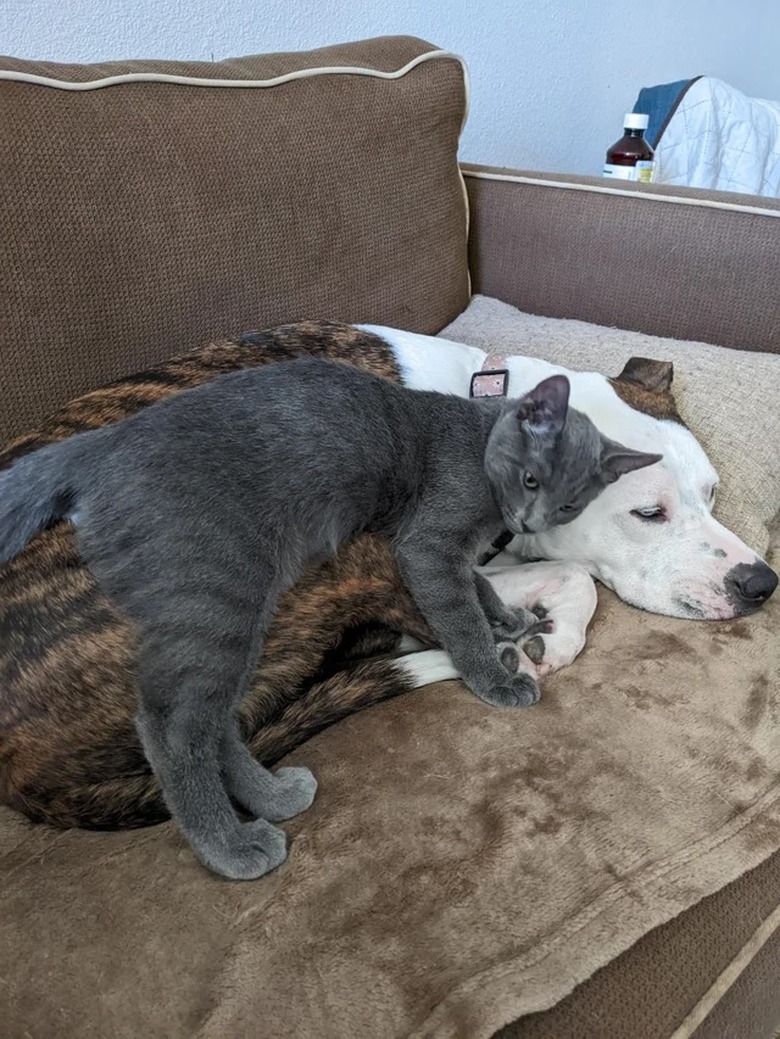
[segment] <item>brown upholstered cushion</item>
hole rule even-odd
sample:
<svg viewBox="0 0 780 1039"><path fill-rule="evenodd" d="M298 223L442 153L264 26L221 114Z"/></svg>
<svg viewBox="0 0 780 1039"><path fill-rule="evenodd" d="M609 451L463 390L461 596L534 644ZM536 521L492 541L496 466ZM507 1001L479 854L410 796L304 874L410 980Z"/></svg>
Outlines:
<svg viewBox="0 0 780 1039"><path fill-rule="evenodd" d="M706 342L738 349L774 352L780 351L780 323L776 301L778 237L780 233L780 200L659 184L614 183L598 178L464 165L471 207L470 257L474 291L509 302L530 313L583 320L652 334Z"/></svg>
<svg viewBox="0 0 780 1039"><path fill-rule="evenodd" d="M37 423L53 406L108 380L186 351L218 334L308 317L377 322L435 333L464 307L468 298L465 193L455 157L465 106L463 67L455 58L440 54L391 79L340 72L307 76L269 87L225 87L137 81L79 92L0 78L0 124L4 129L0 166L0 268L4 273L0 307L0 443ZM266 55L212 63L132 62L77 67L0 58L0 69L74 82L143 71L217 80L265 80L298 70L347 66L394 73L435 48L414 38L395 36L304 53Z"/></svg>

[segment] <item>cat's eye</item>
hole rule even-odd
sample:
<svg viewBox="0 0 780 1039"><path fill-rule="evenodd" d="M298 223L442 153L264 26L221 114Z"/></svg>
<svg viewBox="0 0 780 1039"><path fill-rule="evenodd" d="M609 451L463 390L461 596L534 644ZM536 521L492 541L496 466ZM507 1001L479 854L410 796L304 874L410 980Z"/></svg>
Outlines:
<svg viewBox="0 0 780 1039"><path fill-rule="evenodd" d="M559 511L563 513L571 513L576 511L578 507L576 504L570 503L560 507Z"/></svg>
<svg viewBox="0 0 780 1039"><path fill-rule="evenodd" d="M663 522L666 518L665 510L661 505L631 510L631 515L642 520L650 522Z"/></svg>
<svg viewBox="0 0 780 1039"><path fill-rule="evenodd" d="M718 485L714 484L709 491L709 495L704 494L708 499L708 504L711 508L715 501Z"/></svg>
<svg viewBox="0 0 780 1039"><path fill-rule="evenodd" d="M529 471L525 471L523 479L524 487L530 490L537 490L539 487L539 482Z"/></svg>

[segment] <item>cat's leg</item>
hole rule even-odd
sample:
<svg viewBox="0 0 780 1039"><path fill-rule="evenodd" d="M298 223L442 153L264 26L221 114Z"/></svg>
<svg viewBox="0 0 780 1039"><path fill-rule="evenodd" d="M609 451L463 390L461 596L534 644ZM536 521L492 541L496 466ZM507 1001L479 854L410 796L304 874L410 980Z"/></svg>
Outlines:
<svg viewBox="0 0 780 1039"><path fill-rule="evenodd" d="M317 782L310 770L304 767L282 767L272 773L257 761L239 735L237 722L235 719L224 734L222 753L222 769L226 787L231 796L252 815L275 823L294 817L309 808L313 801L317 790Z"/></svg>
<svg viewBox="0 0 780 1039"><path fill-rule="evenodd" d="M257 658L260 639L252 628L219 631L218 615L212 611L208 618L191 617L191 628L163 622L142 632L138 658L139 709L136 722L146 755L161 785L167 805L200 860L216 872L233 879L255 879L281 864L286 858L286 834L263 818L242 824L232 806L223 780L221 763L226 725L244 691L248 675Z"/></svg>
<svg viewBox="0 0 780 1039"><path fill-rule="evenodd" d="M516 642L522 639L526 641L538 634L551 630L551 623L522 605L508 606L498 594L489 580L482 574L475 570L474 577L478 597L497 642Z"/></svg>
<svg viewBox="0 0 780 1039"><path fill-rule="evenodd" d="M595 583L586 569L580 565L561 562L520 563L485 574L485 578L507 606L522 608L547 619L551 625L551 631L518 641L519 659L518 668L540 677L571 664L585 645L587 629L597 603ZM438 649L425 649L421 643L413 644L406 645L407 655L400 657L398 662L415 688L461 676L448 652ZM504 664L512 671L511 662L505 653Z"/></svg>
<svg viewBox="0 0 780 1039"><path fill-rule="evenodd" d="M397 547L397 557L404 580L427 622L431 625L460 675L472 691L487 703L502 706L528 706L539 701L539 688L534 676L524 671L510 675L498 656L492 630L478 599L473 570L467 563L456 560L443 539L434 540L409 534Z"/></svg>

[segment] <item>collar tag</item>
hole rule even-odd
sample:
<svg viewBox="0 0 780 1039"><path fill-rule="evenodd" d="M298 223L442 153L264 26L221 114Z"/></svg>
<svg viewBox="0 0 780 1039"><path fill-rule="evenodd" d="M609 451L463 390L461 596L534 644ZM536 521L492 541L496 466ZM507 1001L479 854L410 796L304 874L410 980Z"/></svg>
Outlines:
<svg viewBox="0 0 780 1039"><path fill-rule="evenodd" d="M507 396L509 376L509 371L505 368L483 370L473 373L471 378L469 396L471 398L502 396Z"/></svg>

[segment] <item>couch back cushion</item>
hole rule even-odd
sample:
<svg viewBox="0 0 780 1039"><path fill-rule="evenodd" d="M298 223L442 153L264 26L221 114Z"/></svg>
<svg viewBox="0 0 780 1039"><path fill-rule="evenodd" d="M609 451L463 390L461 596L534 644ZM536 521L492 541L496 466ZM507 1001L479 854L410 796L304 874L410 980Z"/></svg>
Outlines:
<svg viewBox="0 0 780 1039"><path fill-rule="evenodd" d="M393 36L302 53L273 54L209 63L141 61L79 66L0 59L0 121L4 135L0 169L0 269L4 272L0 308L0 443L31 426L61 401L119 376L183 352L214 336L306 318L377 322L435 334L468 302L466 196L457 164L458 141L466 103L463 67L458 60L415 38ZM133 80L78 91L49 83L83 84L139 72L182 77L184 82Z"/></svg>

